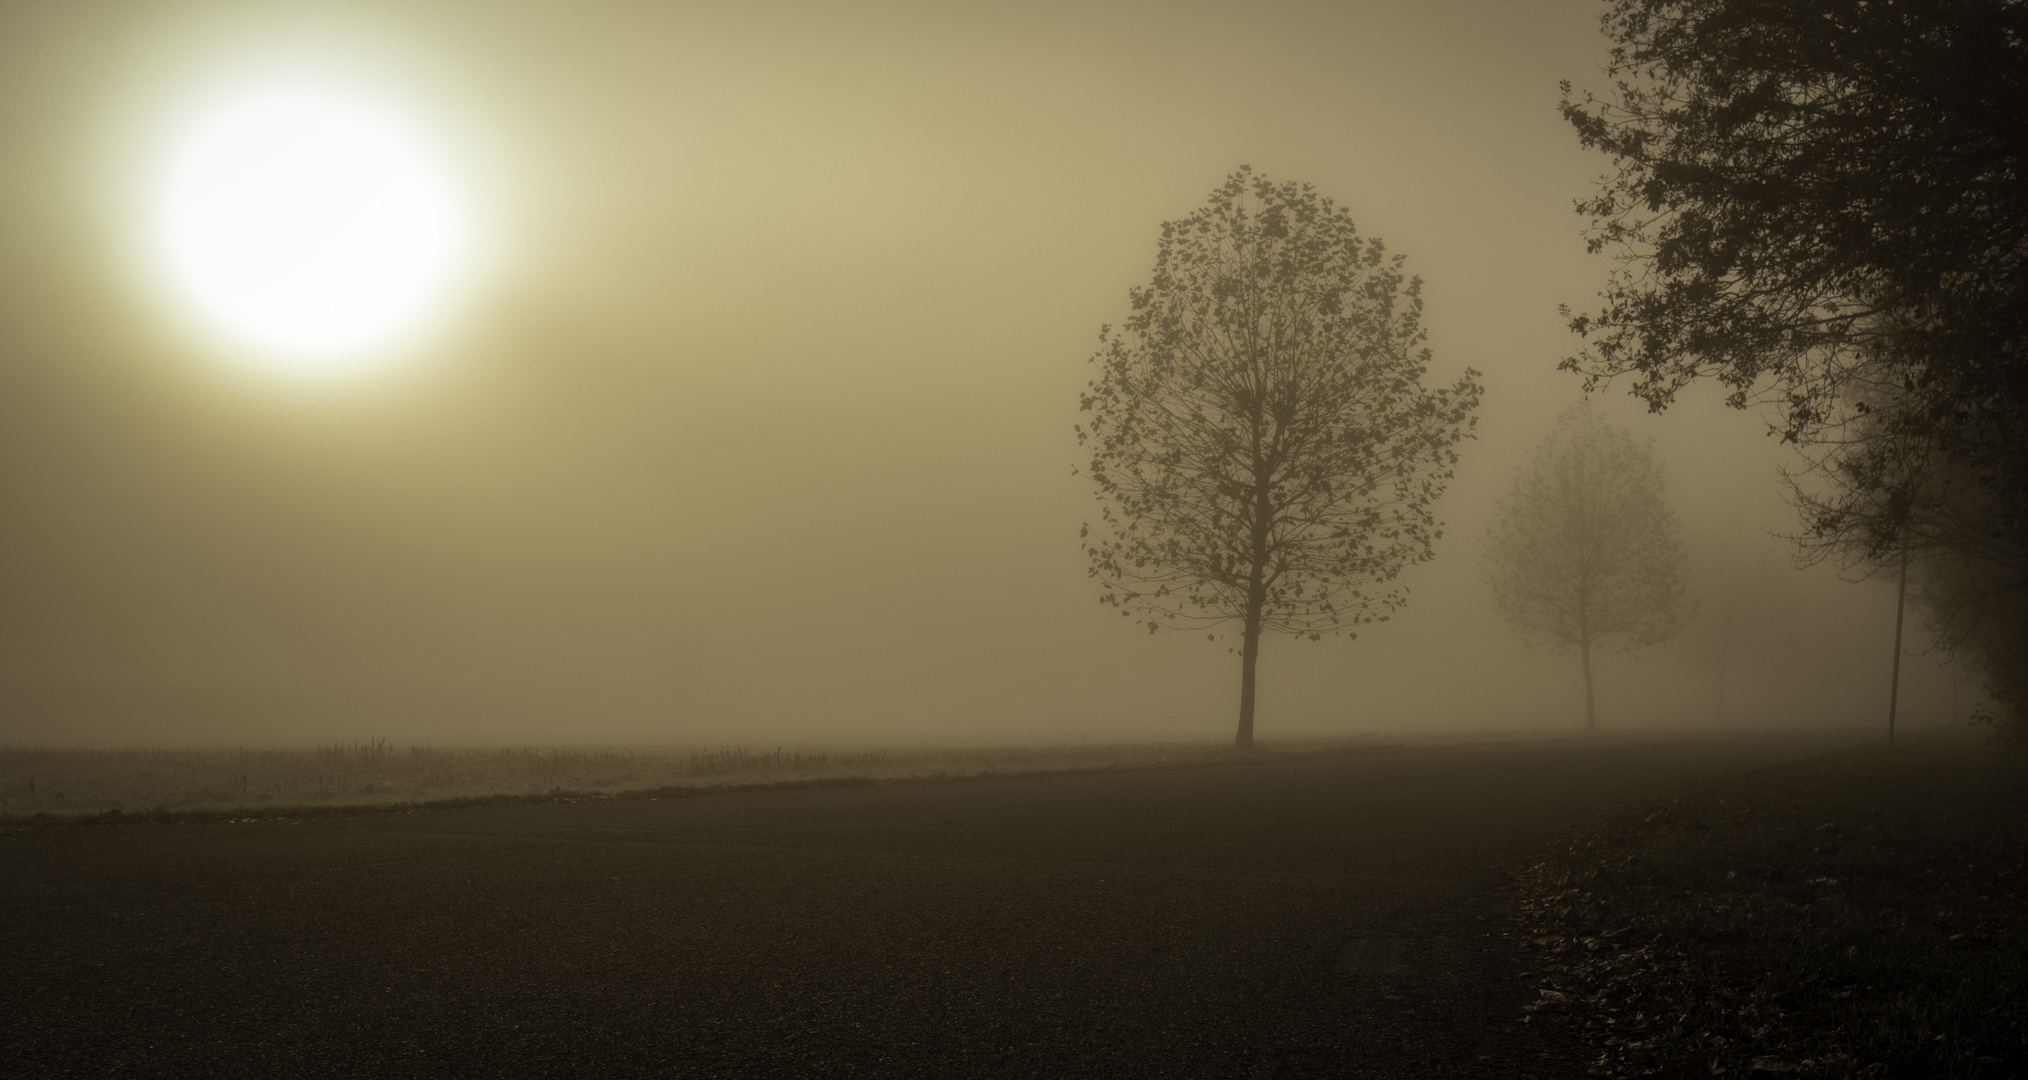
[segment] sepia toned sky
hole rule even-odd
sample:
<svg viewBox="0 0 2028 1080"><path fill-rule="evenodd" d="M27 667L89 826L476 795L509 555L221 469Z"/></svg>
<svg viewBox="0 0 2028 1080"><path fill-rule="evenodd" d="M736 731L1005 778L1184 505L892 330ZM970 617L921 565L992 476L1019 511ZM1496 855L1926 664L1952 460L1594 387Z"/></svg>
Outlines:
<svg viewBox="0 0 2028 1080"><path fill-rule="evenodd" d="M1610 264L1585 252L1571 203L1602 169L1556 116L1559 78L1597 85L1596 4L1579 0L1218 4L477 2L129 4L79 0L0 6L0 743L298 743L358 738L445 743L1019 742L1229 738L1239 673L1229 642L1143 631L1096 603L1076 538L1093 505L1071 429L1098 333L1150 272L1161 221L1185 216L1236 166L1315 184L1424 277L1434 381L1477 367L1488 386L1477 440L1464 448L1436 561L1409 571L1409 611L1350 640L1269 640L1262 655L1261 739L1580 724L1577 661L1524 647L1494 618L1479 555L1495 498L1579 387L1554 367L1573 347L1556 306L1589 302ZM429 116L470 173L487 232L484 267L431 334L384 368L353 379L297 380L248 367L165 303L136 256L137 155L167 102L213 70L306 46L356 58ZM1612 391L1608 413L1657 444L1689 542L1704 614L1675 645L1600 662L1603 723L1619 729L1720 723L1743 725L1883 722L1893 589L1789 570L1776 465L1786 459L1759 421L1699 392L1657 418ZM1924 724L1949 718L1950 673L1920 656L1904 672L1904 715Z"/></svg>

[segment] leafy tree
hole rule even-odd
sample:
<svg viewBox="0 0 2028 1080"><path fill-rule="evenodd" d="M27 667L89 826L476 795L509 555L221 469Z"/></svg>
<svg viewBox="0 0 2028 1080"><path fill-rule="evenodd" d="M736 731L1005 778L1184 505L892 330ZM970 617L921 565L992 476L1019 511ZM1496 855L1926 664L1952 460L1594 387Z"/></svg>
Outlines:
<svg viewBox="0 0 2028 1080"><path fill-rule="evenodd" d="M2028 744L2028 724L2020 721L2028 712L2028 591L2021 588L2021 567L1950 551L1933 554L1915 567L1919 601L1928 612L1927 625L1932 638L1955 660L1982 677L1993 704L2007 711L2002 715L1982 706L1973 719L1997 725L2004 740L2019 745Z"/></svg>
<svg viewBox="0 0 2028 1080"><path fill-rule="evenodd" d="M1888 410L1876 410L1850 423L1848 435L1793 482L1794 500L1808 520L1836 517L1889 537L1903 556L1885 565L1900 565L1905 586L1912 582L1933 641L1965 669L1980 677L1997 711L1981 708L1976 718L2000 726L2007 740L2028 745L2028 550L2011 540L2004 522L2007 502L1977 470L1924 442L1896 432ZM1857 544L1837 544L1835 535L1821 528L1802 537L1808 557L1839 560L1842 570L1864 574L1880 567Z"/></svg>
<svg viewBox="0 0 2028 1080"><path fill-rule="evenodd" d="M1591 247L1625 255L1599 310L1570 320L1589 348L1564 364L1596 380L1632 374L1634 392L1659 409L1693 378L1715 377L1733 389L1734 405L1765 399L1780 404L1784 435L1804 440L1838 418L1852 372L1885 363L1920 395L1902 413L1946 434L1974 419L2018 419L2024 404L2020 351L2028 342L2028 194L2019 183L2028 155L2028 5L2013 0L1613 0L1602 20L1617 92L1611 101L1566 93L1561 109L1586 145L1610 156L1615 168L1578 210L1592 219Z"/></svg>
<svg viewBox="0 0 2028 1080"><path fill-rule="evenodd" d="M1591 220L1590 246L1623 258L1597 309L1570 317L1587 346L1563 365L1586 375L1588 389L1620 375L1657 411L1694 379L1715 378L1731 389L1731 405L1772 404L1781 434L1802 446L1810 464L1793 476L1806 558L1836 557L1865 573L1909 559L1952 563L1952 578L2013 595L1995 611L2028 609L2028 388L2028 125L2028 5L2016 0L1611 0L1600 24L1609 40L1610 97L1564 95L1562 110L1584 144L1609 156L1613 168L1579 210ZM1983 619L1961 649L1981 634L2028 641L2028 625Z"/></svg>
<svg viewBox="0 0 2028 1080"><path fill-rule="evenodd" d="M1242 671L1237 747L1252 746L1259 639L1264 631L1319 637L1383 619L1406 601L1395 579L1404 566L1431 558L1440 529L1430 509L1453 472L1456 445L1471 429L1481 389L1470 369L1449 389L1426 389L1419 279L1404 278L1401 258L1359 235L1348 213L1306 185L1271 182L1242 167L1189 217L1163 225L1152 282L1129 292L1132 313L1122 328L1104 327L1093 362L1101 369L1080 400L1090 418L1078 428L1102 512L1082 533L1091 576L1102 584L1100 600L1156 630L1240 623Z"/></svg>
<svg viewBox="0 0 2028 1080"><path fill-rule="evenodd" d="M1668 639L1681 627L1685 611L1684 558L1677 519L1664 503L1661 471L1648 448L1638 445L1625 430L1612 426L1586 404L1564 411L1551 435L1537 448L1531 467L1517 475L1511 497L1500 504L1494 528L1489 532L1488 571L1500 613L1531 639L1547 641L1555 650L1576 649L1582 657L1588 730L1598 726L1591 658L1593 644L1613 635L1629 650Z"/></svg>

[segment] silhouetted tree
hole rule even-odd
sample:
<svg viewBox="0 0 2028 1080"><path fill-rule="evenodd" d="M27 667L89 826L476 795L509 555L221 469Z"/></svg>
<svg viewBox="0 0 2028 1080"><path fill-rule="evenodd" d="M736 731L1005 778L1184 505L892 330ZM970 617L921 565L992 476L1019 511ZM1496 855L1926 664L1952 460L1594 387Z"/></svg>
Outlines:
<svg viewBox="0 0 2028 1080"><path fill-rule="evenodd" d="M1864 388L1871 407L1850 417L1810 446L1810 464L1787 475L1792 500L1808 528L1795 538L1805 561L1834 561L1847 576L1864 577L1882 570L1897 571L1916 586L1915 596L1937 646L1981 679L1998 712L1981 710L1980 719L2003 726L2008 739L2028 744L2028 549L2009 525L2010 497L1995 485L1995 474L1948 452L1911 425L1901 413L1911 393L1900 387L1867 384L1886 373L1876 368L1855 372L1850 381Z"/></svg>
<svg viewBox="0 0 2028 1080"><path fill-rule="evenodd" d="M1305 185L1272 183L1242 167L1189 218L1164 224L1151 284L1130 291L1132 314L1121 329L1104 328L1094 361L1101 369L1080 401L1091 417L1078 428L1102 508L1098 522L1083 529L1090 574L1102 584L1101 601L1159 628L1241 624L1242 673L1237 747L1252 746L1259 639L1264 631L1319 637L1378 620L1405 603L1405 590L1392 584L1403 567L1430 558L1440 530L1430 508L1452 474L1456 446L1472 426L1481 388L1470 369L1449 389L1426 389L1419 279L1403 278L1402 258L1359 236L1347 212Z"/></svg>
<svg viewBox="0 0 2028 1080"><path fill-rule="evenodd" d="M1952 448L1955 455L2003 454L2028 406L2028 374L2019 362L2028 343L2028 191L2018 181L2028 166L2028 4L2007 0L1613 0L1601 24L1613 47L1606 73L1618 89L1612 101L1566 95L1561 108L1586 145L1610 155L1615 169L1578 209L1592 220L1591 246L1628 257L1603 294L1603 309L1571 319L1588 350L1565 364L1594 380L1632 374L1634 392L1659 409L1693 378L1715 377L1734 390L1734 405L1761 398L1780 404L1785 435L1804 440L1838 418L1856 368L1892 368L1879 385L1908 388L1901 417L1940 436L1971 435L1979 444ZM1979 420L2012 421L1976 434L1960 430Z"/></svg>
<svg viewBox="0 0 2028 1080"><path fill-rule="evenodd" d="M2023 569L2020 565L1973 557L1957 551L1935 553L1914 567L1918 599L1927 612L1928 629L1934 641L1964 667L1982 677L1991 700L2002 712L1981 707L1973 718L1997 726L2004 740L2020 746L2028 743L2028 653L2028 589L2022 588Z"/></svg>
<svg viewBox="0 0 2028 1080"><path fill-rule="evenodd" d="M1572 648L1581 653L1588 729L1597 729L1591 657L1593 644L1610 635L1630 649L1666 640L1681 627L1684 613L1684 556L1677 519L1664 502L1661 472L1650 451L1584 404L1563 412L1550 436L1537 448L1531 466L1517 475L1511 496L1499 505L1496 524L1489 533L1488 570L1500 613L1532 639L1547 641L1556 650Z"/></svg>
<svg viewBox="0 0 2028 1080"><path fill-rule="evenodd" d="M1731 405L1772 404L1785 439L1802 444L1812 464L1797 477L1804 553L1872 571L1930 555L1956 567L1950 578L2016 594L2002 609L2028 609L2028 409L2028 124L2028 4L2005 0L1612 0L1600 24L1612 44L1606 75L1616 87L1610 99L1565 94L1562 109L1585 145L1609 155L1614 169L1579 209L1592 220L1591 247L1624 257L1597 310L1570 318L1587 347L1563 366L1586 374L1587 388L1621 375L1657 411L1690 381L1711 376L1731 388ZM2013 655L2002 639L2028 640L2028 626L1999 622L1958 640L1961 651L1982 633L1999 635L1985 653Z"/></svg>

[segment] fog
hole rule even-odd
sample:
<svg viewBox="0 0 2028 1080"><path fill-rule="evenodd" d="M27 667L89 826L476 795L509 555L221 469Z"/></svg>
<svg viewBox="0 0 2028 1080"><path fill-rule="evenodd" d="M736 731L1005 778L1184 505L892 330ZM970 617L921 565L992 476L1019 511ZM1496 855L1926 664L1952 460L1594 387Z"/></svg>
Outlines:
<svg viewBox="0 0 2028 1080"><path fill-rule="evenodd" d="M1095 601L1077 531L1096 512L1072 429L1099 327L1125 318L1127 289L1147 281L1161 222L1186 216L1235 167L1316 184L1424 278L1434 384L1482 370L1486 404L1439 512L1447 527L1434 561L1407 571L1408 610L1349 639L1268 639L1262 652L1261 739L1578 727L1584 714L1577 660L1523 644L1494 614L1480 547L1514 468L1581 391L1555 364L1574 349L1557 305L1589 305L1611 265L1586 253L1572 205L1604 167L1556 116L1557 80L1599 81L1593 2L1406 1L1247 5L434 3L283 5L65 3L0 6L0 743L27 744L294 744L368 737L435 743L1042 742L1229 738L1239 689L1234 641L1146 632ZM423 349L371 377L309 383L250 372L187 327L139 282L122 216L128 146L153 103L212 62L307 37L370 55L452 118L492 198L495 259L477 290ZM1790 459L1758 415L1729 411L1704 387L1658 418L1614 388L1597 398L1614 420L1655 441L1688 542L1700 618L1672 644L1598 662L1604 729L1885 724L1895 591L1790 568L1777 466ZM1916 654L1903 667L1903 723L1947 723L1974 703L1943 666Z"/></svg>

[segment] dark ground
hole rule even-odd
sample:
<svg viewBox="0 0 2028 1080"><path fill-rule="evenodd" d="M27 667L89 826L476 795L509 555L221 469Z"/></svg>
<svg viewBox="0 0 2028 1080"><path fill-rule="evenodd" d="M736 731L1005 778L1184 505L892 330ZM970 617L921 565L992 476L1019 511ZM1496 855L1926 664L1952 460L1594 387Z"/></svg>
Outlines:
<svg viewBox="0 0 2028 1080"><path fill-rule="evenodd" d="M1929 729L1897 742L1800 761L1630 804L1550 846L1516 882L1543 1000L1538 1010L1584 1029L1601 1077L1693 1077L1785 1073L1793 1080L1893 1077L1933 1080L2021 1080L2028 1077L2028 759L1995 749L1971 731Z"/></svg>
<svg viewBox="0 0 2028 1080"><path fill-rule="evenodd" d="M1531 997L1499 883L1556 835L1612 805L1678 784L1827 751L1851 738L1759 737L1577 741L1436 749L1161 771L794 790L653 801L594 801L234 824L51 826L0 834L0 1076L1323 1077L1582 1077L1577 1044L1554 1026L1517 1023Z"/></svg>

